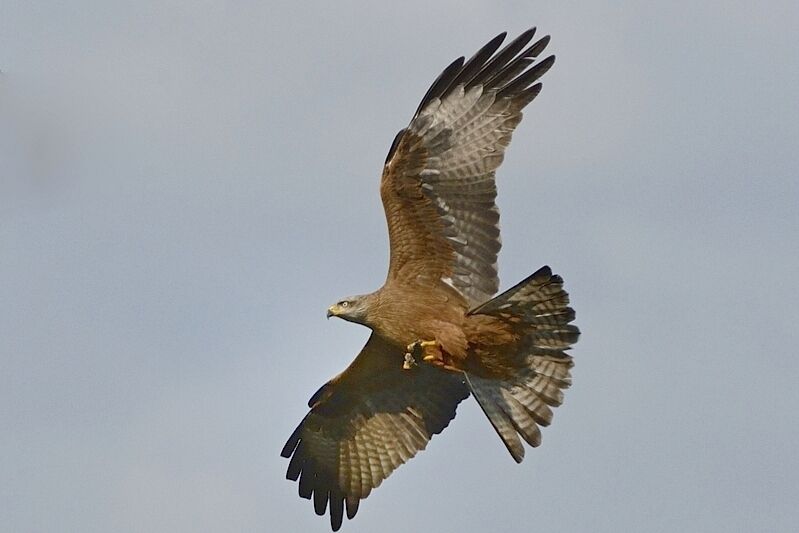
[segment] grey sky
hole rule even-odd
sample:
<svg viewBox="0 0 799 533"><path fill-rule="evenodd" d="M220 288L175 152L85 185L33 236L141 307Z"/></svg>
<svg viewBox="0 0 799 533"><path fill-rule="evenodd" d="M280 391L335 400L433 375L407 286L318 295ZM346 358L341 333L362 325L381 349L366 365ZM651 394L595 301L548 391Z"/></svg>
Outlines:
<svg viewBox="0 0 799 533"><path fill-rule="evenodd" d="M518 467L471 399L448 429L369 497L344 531L496 531L794 531L797 518L799 416L797 412L799 268L799 54L796 47L797 2L451 2L285 4L192 2L4 2L0 5L0 274L0 530L107 532L327 531L328 525L284 478L286 463L278 453L317 387L348 364L368 335L364 328L324 318L325 308L339 297L378 288L386 273L387 241L377 189L381 164L395 132L406 124L428 84L451 59L472 52L503 29L515 34L533 25L554 37L549 49L559 57L518 131L498 176L504 247L499 261L503 288L547 263L564 276L584 335L575 349L574 385L539 447Z"/></svg>

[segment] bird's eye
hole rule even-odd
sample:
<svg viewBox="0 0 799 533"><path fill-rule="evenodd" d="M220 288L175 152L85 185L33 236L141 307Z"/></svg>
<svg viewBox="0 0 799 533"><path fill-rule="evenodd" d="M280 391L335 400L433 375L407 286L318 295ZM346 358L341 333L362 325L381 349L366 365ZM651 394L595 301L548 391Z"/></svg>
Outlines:
<svg viewBox="0 0 799 533"><path fill-rule="evenodd" d="M347 301L342 301L340 304L341 307L345 308L349 306L349 302Z"/></svg>

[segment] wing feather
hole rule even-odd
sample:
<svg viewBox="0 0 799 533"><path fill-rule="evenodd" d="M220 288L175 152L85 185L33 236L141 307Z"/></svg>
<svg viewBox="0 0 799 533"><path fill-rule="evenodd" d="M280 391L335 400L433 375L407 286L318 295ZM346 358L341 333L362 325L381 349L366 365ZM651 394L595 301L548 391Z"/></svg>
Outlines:
<svg viewBox="0 0 799 533"><path fill-rule="evenodd" d="M491 297L498 289L497 256L501 246L496 199L495 172L504 159L504 151L522 117L522 109L538 95L542 84L534 84L554 63L554 55L536 63L535 59L550 41L547 35L529 46L536 29L525 32L497 52L505 37L504 33L497 36L466 61L461 57L449 65L429 88L408 127L398 133L389 152L381 181L381 194L388 224L391 254L387 281L441 283L448 283L458 291L470 306L479 305Z"/></svg>
<svg viewBox="0 0 799 533"><path fill-rule="evenodd" d="M290 458L287 479L299 480L299 495L312 500L317 514L330 513L331 525L335 531L341 526L344 510L350 519L356 515L360 500L364 498L398 467L424 448L433 435L442 431L454 416L457 405L468 396L468 389L459 376L424 365L409 371L401 369L402 351L373 334L355 361L342 373L320 389L310 411L289 438L281 453L283 457Z"/></svg>

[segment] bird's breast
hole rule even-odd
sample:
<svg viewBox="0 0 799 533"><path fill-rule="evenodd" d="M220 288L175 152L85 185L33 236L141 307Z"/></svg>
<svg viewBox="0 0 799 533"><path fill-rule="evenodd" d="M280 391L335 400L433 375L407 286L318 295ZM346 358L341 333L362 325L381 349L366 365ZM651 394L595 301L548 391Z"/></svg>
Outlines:
<svg viewBox="0 0 799 533"><path fill-rule="evenodd" d="M436 324L448 323L461 327L465 316L465 308L443 294L431 289L409 289L404 291L396 290L384 294L370 321L373 330L392 342L403 347L418 340L431 340L437 337Z"/></svg>

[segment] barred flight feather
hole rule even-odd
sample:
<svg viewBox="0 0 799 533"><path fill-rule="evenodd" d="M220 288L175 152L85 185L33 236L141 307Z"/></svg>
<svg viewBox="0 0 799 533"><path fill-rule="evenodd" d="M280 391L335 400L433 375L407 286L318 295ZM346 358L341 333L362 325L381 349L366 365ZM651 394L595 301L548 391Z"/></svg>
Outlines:
<svg viewBox="0 0 799 533"><path fill-rule="evenodd" d="M403 217L388 224L392 250L389 279L416 279L421 269L434 270L434 279L450 279L471 308L485 301L496 292L499 283L496 268L497 254L501 246L496 205L495 171L501 165L513 131L521 120L521 111L540 91L540 84L532 86L553 64L554 55L534 64L534 60L549 43L546 36L525 49L536 32L532 28L497 52L505 37L501 33L467 60L460 58L449 65L429 88L409 125L392 144L384 171L381 193L387 214ZM422 203L415 209L394 209L393 204L401 199L396 192L415 182L434 210L428 211ZM436 217L439 225L430 223Z"/></svg>

